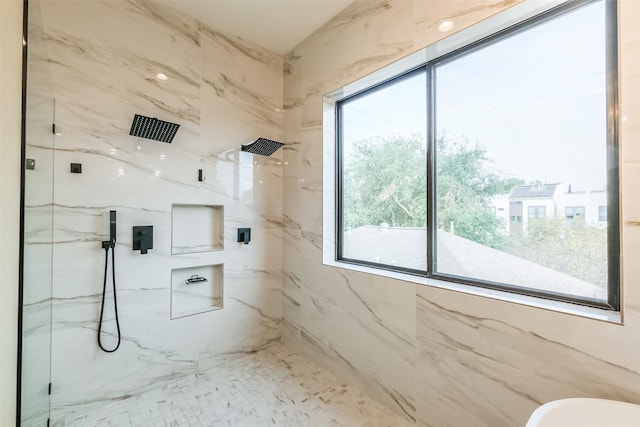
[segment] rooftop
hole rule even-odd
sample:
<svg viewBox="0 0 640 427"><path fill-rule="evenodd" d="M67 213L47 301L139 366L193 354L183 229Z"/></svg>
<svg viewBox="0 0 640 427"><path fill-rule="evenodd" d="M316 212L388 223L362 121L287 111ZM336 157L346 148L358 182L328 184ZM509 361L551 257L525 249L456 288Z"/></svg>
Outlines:
<svg viewBox="0 0 640 427"><path fill-rule="evenodd" d="M516 198L539 197L553 197L557 188L561 184L557 183L552 184L541 184L521 185L513 188L510 193L510 198Z"/></svg>
<svg viewBox="0 0 640 427"><path fill-rule="evenodd" d="M442 230L437 230L437 268L439 272L460 277L471 277L485 281L516 285L520 287L582 296L587 298L606 299L606 288L582 280L499 250L494 249ZM426 252L426 228L413 228L370 226L363 226L346 232L344 238L344 256L371 262L398 266L426 271L427 267Z"/></svg>

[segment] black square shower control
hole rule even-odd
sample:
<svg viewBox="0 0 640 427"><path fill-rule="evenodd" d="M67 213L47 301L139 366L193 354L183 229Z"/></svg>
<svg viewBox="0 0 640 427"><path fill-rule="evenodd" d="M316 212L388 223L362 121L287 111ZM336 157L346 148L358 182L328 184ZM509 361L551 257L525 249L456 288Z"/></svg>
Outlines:
<svg viewBox="0 0 640 427"><path fill-rule="evenodd" d="M153 226L133 226L132 247L133 250L140 250L140 254L147 254L149 249L153 249Z"/></svg>

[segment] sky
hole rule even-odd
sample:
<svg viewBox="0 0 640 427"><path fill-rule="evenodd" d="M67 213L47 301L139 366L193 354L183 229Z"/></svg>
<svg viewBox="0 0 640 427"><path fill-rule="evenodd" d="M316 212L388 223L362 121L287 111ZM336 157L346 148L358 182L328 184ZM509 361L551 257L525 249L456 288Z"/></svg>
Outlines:
<svg viewBox="0 0 640 427"><path fill-rule="evenodd" d="M604 2L597 2L473 52L436 66L436 131L450 139L464 138L485 148L493 170L504 175L527 181L562 182L572 185L573 190L602 190L606 182L605 138L606 132ZM416 75L344 105L345 159L349 156L352 143L376 136L426 134L426 78L424 74Z"/></svg>

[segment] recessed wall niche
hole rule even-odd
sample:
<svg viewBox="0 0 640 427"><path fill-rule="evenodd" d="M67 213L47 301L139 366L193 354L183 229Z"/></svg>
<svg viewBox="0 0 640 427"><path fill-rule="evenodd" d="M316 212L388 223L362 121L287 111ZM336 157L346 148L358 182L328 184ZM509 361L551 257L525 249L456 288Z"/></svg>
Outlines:
<svg viewBox="0 0 640 427"><path fill-rule="evenodd" d="M223 250L224 232L224 207L219 205L174 204L172 207L172 254L179 254L205 252Z"/></svg>
<svg viewBox="0 0 640 427"><path fill-rule="evenodd" d="M223 264L216 264L202 266L174 269L171 270L171 318L173 319L223 308L224 270Z"/></svg>

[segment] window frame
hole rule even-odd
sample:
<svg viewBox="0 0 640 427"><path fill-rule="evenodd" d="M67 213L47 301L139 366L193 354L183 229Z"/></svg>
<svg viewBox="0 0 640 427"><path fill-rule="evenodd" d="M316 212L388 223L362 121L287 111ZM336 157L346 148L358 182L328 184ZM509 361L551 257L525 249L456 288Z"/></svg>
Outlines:
<svg viewBox="0 0 640 427"><path fill-rule="evenodd" d="M565 209L565 218L568 220L572 220L580 216L584 218L586 214L586 211L585 206L575 205L571 205L573 206L566 206ZM567 210L570 210L570 214L568 213L569 211Z"/></svg>
<svg viewBox="0 0 640 427"><path fill-rule="evenodd" d="M608 222L608 218L607 216L608 212L607 207L608 206L600 205L598 207L598 222ZM605 208L604 211L604 218L602 214L601 215L602 210L601 208Z"/></svg>
<svg viewBox="0 0 640 427"><path fill-rule="evenodd" d="M528 205L527 208L527 218L528 220L532 220L543 219L547 217L546 206L544 205ZM533 212L533 217L532 215Z"/></svg>
<svg viewBox="0 0 640 427"><path fill-rule="evenodd" d="M335 222L336 240L336 260L342 262L358 265L362 265L391 271L395 271L420 276L427 276L426 272L419 270L406 267L396 266L368 261L349 258L343 255L344 224L343 219L343 192L344 160L342 147L343 135L343 107L351 102L409 78L424 71L425 66L421 65L413 68L396 76L381 82L366 89L344 98L336 103L336 141L337 145L336 154L336 174L335 178L336 186L335 192L336 196L335 204L336 208ZM427 136L427 152L429 143Z"/></svg>
<svg viewBox="0 0 640 427"><path fill-rule="evenodd" d="M620 272L620 239L619 147L618 39L617 0L570 0L537 14L519 21L512 25L422 63L335 101L335 231L334 260L343 263L366 266L384 270L410 274L453 283L523 295L615 311L620 311ZM436 175L435 143L436 139L435 116L435 67L464 55L541 24L549 20L599 1L603 1L605 10L606 124L607 210L607 260L608 264L607 301L598 300L550 291L480 280L438 272L436 266L437 255L436 236L438 231L435 223L436 205L435 197ZM415 72L426 72L427 90L427 201L427 254L427 271L423 271L343 257L343 189L342 105L391 84Z"/></svg>

